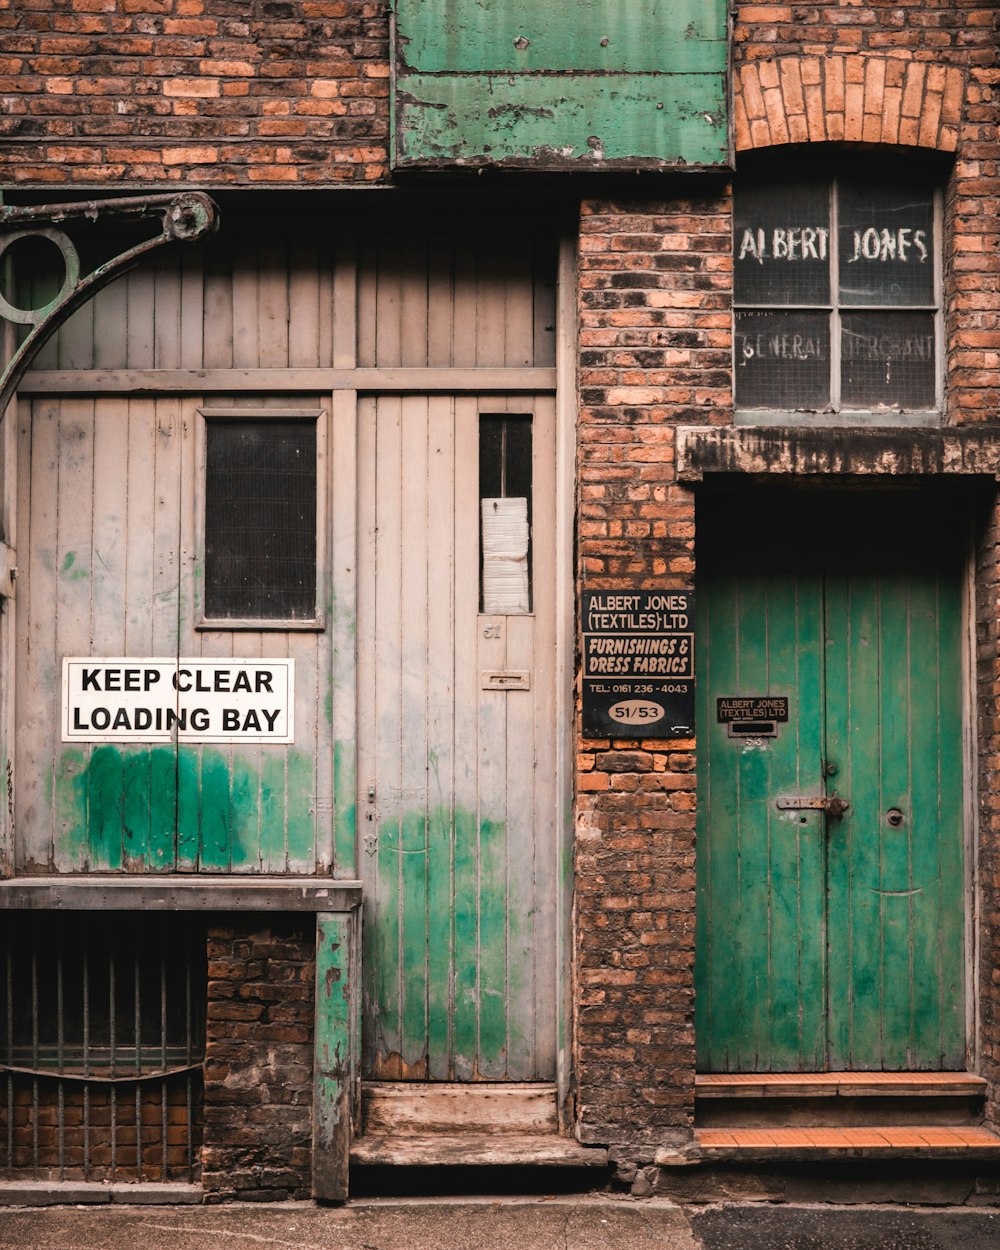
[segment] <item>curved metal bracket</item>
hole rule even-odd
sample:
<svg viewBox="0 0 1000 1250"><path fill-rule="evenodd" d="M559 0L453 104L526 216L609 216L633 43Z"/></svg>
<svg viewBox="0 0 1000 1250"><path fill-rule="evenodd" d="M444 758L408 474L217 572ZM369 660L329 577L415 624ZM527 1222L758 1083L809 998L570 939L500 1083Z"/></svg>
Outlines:
<svg viewBox="0 0 1000 1250"><path fill-rule="evenodd" d="M0 261L10 245L23 238L44 238L57 247L62 255L65 275L60 291L53 299L36 309L20 309L13 305L0 293L0 319L33 327L0 373L0 420L39 349L65 321L103 287L138 264L149 253L174 241L193 242L213 233L218 227L218 209L210 197L200 192L180 193L30 207L0 206ZM91 220L124 217L160 217L160 233L117 254L81 278L79 255L70 237L57 226L64 222L80 218Z"/></svg>

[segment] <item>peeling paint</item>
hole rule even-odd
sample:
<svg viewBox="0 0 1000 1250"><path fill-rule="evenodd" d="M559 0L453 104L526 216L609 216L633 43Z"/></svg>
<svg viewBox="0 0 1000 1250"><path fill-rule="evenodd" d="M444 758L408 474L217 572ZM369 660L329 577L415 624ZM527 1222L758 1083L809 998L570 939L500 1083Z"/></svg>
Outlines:
<svg viewBox="0 0 1000 1250"><path fill-rule="evenodd" d="M287 756L263 765L209 748L128 747L101 745L85 755L77 749L63 751L57 760L55 810L60 831L59 848L62 861L100 871L136 870L173 871L179 866L224 871L250 866L285 871L288 860L305 863L315 858L315 828L309 797L313 773L312 759L303 752L289 752Z"/></svg>
<svg viewBox="0 0 1000 1250"><path fill-rule="evenodd" d="M498 0L488 6L463 6L459 12L445 0L396 0L393 95L394 157L397 167L500 165L521 168L572 168L583 162L608 169L722 165L728 161L726 70L728 52L726 4L719 0L649 0L641 6L618 6L614 41L606 33L607 5L600 0L574 0L573 6L539 6L531 0Z"/></svg>

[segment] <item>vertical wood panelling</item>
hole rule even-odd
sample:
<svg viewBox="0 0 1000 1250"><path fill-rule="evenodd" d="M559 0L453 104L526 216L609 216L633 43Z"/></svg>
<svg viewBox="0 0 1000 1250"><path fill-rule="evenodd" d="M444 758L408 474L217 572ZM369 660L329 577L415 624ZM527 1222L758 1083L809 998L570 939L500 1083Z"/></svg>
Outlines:
<svg viewBox="0 0 1000 1250"><path fill-rule="evenodd" d="M23 482L20 521L30 533L23 599L26 625L17 660L26 678L18 687L23 731L18 740L18 766L27 783L18 791L19 865L53 865L60 870L315 872L319 825L330 848L333 754L328 708L332 648L323 631L200 631L196 627L201 598L195 536L201 486L195 456L197 399L162 398L37 401L22 430ZM221 745L64 744L60 742L61 662L65 655L292 657L296 659L296 742L288 747ZM305 402L323 410L319 396Z"/></svg>
<svg viewBox="0 0 1000 1250"><path fill-rule="evenodd" d="M538 535L553 521L551 400L509 401L469 396L362 401L359 506L365 543L361 558L359 683L360 787L366 833L365 1062L368 1075L396 1079L529 1079L554 1073L554 960L543 939L552 940L554 841L551 747L552 681L552 645L551 567L544 552L536 575L548 583L532 617L479 616L478 461L478 412L537 409ZM515 668L531 673L529 691L484 690L483 673Z"/></svg>
<svg viewBox="0 0 1000 1250"><path fill-rule="evenodd" d="M453 590L456 576L456 553L454 549L456 494L455 400L449 397L432 401L428 411L427 532L448 536L427 565L426 611L428 648L427 735L435 753L428 760L427 825L427 909L433 932L427 952L428 1078L448 1079L451 1056L455 925L452 886L456 828L456 735L462 735L456 703L456 625Z"/></svg>
<svg viewBox="0 0 1000 1250"><path fill-rule="evenodd" d="M712 1070L889 1069L962 1067L964 1058L961 604L955 537L908 513L874 513L857 508L824 516L781 513L764 523L749 553L725 529L700 536L699 610L702 632L700 722L706 757L699 828L698 1063ZM716 721L714 699L723 695L789 695L789 720L773 738L733 740ZM778 796L846 797L851 806L842 817L775 807Z"/></svg>
<svg viewBox="0 0 1000 1250"><path fill-rule="evenodd" d="M71 317L37 359L36 368L191 368L326 367L333 365L333 320L355 314L343 307L335 289L336 264L332 246L322 240L260 243L260 238L220 237L202 250L177 249L119 278ZM555 360L554 248L528 233L498 227L487 241L467 229L414 225L403 240L392 230L359 249L357 363L366 366L550 366Z"/></svg>

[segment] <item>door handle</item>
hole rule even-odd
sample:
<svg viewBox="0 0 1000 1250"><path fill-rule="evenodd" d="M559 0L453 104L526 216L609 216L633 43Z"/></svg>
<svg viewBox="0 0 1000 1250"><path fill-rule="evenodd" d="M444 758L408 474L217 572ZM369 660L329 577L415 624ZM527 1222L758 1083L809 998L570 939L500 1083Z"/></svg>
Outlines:
<svg viewBox="0 0 1000 1250"><path fill-rule="evenodd" d="M818 810L824 811L829 815L836 818L843 816L851 806L849 801L837 795L830 796L780 796L775 800L775 804L778 809L784 811Z"/></svg>

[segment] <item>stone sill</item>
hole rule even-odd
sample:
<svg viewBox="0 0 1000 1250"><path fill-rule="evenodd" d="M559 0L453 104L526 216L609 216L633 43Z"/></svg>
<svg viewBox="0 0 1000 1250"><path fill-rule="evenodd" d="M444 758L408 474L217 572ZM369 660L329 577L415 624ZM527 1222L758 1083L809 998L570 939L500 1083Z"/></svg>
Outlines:
<svg viewBox="0 0 1000 1250"><path fill-rule="evenodd" d="M95 1204L138 1205L156 1205L201 1204L205 1198L201 1185L182 1183L103 1183L99 1182L45 1181L38 1182L0 1181L0 1206L33 1206Z"/></svg>

